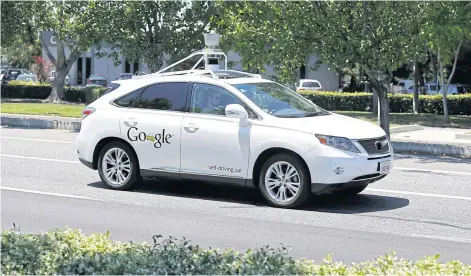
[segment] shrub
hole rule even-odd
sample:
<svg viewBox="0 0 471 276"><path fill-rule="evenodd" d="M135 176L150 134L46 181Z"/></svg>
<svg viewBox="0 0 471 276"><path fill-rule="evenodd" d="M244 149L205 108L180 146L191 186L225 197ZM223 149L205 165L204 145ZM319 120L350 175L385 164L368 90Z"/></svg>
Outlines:
<svg viewBox="0 0 471 276"><path fill-rule="evenodd" d="M309 99L321 107L328 110L349 111L372 111L372 93L362 92L353 93L343 92L301 92L300 94ZM471 94L463 94L461 95L451 95L447 97L449 112L450 115L471 115ZM413 99L413 95L409 94L389 94L389 107L391 113L412 113ZM419 95L419 112L424 113L439 114L443 114L443 104L441 95Z"/></svg>
<svg viewBox="0 0 471 276"><path fill-rule="evenodd" d="M287 248L274 249L267 247L247 251L243 253L231 250L219 251L211 249L205 249L196 245L192 245L185 239L179 241L174 238L160 240L159 236L154 236L154 244L148 244L120 243L109 238L110 233L100 233L86 236L77 230L66 228L39 234L22 234L16 229L2 231L1 252L1 264L2 274L102 274L112 275L135 274L191 274L210 275L257 274L261 275L286 274L304 274L308 275L319 274L352 275L378 274L391 275L414 274L440 275L455 274L471 274L471 266L463 264L459 261L450 261L446 263L438 263L438 256L430 257L414 262L397 258L394 253L384 255L376 259L357 264L347 265L340 262L334 262L329 255L322 263L316 264L312 261L306 260L296 260L289 256Z"/></svg>
<svg viewBox="0 0 471 276"><path fill-rule="evenodd" d="M48 83L37 83L17 81L11 81L6 85L2 85L1 90L1 98L18 98L41 99L46 99L50 94L52 90L52 85ZM64 87L64 100L71 102L83 102L89 103L93 101L102 95L108 89L103 87Z"/></svg>

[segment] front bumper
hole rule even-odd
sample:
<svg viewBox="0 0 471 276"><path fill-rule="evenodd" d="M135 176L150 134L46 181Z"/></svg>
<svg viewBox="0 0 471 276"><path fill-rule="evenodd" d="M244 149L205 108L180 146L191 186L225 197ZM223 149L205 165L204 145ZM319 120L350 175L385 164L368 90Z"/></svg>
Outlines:
<svg viewBox="0 0 471 276"><path fill-rule="evenodd" d="M307 164L310 171L311 183L316 184L339 185L353 185L375 181L388 175L393 165L393 153L390 152L380 156L369 156L366 154L359 154L347 152L327 146L321 145L306 153L303 157ZM389 169L385 171L380 172L380 163L389 163Z"/></svg>

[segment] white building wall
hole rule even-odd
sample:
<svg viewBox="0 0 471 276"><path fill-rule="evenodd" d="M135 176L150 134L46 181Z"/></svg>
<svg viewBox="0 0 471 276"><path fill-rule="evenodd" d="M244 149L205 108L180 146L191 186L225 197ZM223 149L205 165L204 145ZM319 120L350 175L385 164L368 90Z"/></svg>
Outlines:
<svg viewBox="0 0 471 276"><path fill-rule="evenodd" d="M318 80L321 84L324 91L336 91L340 88L340 84L339 73L330 71L328 65L322 64L317 71L311 71L306 65L306 72L305 79L313 79ZM314 56L311 56L308 62L309 66L314 66L318 58Z"/></svg>

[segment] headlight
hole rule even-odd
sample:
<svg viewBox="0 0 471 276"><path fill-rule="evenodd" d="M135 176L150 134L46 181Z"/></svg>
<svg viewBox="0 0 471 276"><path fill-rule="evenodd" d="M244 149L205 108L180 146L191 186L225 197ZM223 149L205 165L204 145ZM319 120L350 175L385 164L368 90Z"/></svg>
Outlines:
<svg viewBox="0 0 471 276"><path fill-rule="evenodd" d="M348 139L347 138L332 136L322 135L316 134L316 137L319 139L320 143L329 146L343 150L352 152L356 153L360 153L359 149Z"/></svg>

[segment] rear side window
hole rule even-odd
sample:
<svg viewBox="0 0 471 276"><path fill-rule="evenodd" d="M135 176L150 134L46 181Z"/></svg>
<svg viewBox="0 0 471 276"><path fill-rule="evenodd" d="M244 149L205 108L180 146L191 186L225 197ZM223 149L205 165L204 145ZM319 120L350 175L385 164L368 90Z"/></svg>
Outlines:
<svg viewBox="0 0 471 276"><path fill-rule="evenodd" d="M120 87L120 84L112 82L111 82L109 86L111 88L107 90L104 94L107 94L115 90Z"/></svg>
<svg viewBox="0 0 471 276"><path fill-rule="evenodd" d="M147 88L141 95L138 101L133 104L133 108L141 108L158 110L181 111L185 111L186 101L188 91L189 83L181 82L174 82L170 83L161 83L152 85Z"/></svg>
<svg viewBox="0 0 471 276"><path fill-rule="evenodd" d="M133 103L137 100L140 94L145 88L141 88L114 101L115 104L122 107L131 107ZM108 93L111 91L107 92Z"/></svg>

